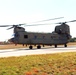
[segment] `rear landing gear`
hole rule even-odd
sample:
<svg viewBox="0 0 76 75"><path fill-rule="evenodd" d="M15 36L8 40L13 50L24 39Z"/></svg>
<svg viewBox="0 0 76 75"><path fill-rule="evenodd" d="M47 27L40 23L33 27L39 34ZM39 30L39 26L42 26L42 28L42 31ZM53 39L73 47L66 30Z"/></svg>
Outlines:
<svg viewBox="0 0 76 75"><path fill-rule="evenodd" d="M57 45L55 45L55 48L57 48Z"/></svg>
<svg viewBox="0 0 76 75"><path fill-rule="evenodd" d="M64 47L67 47L67 44L65 44Z"/></svg>
<svg viewBox="0 0 76 75"><path fill-rule="evenodd" d="M29 49L32 49L33 47L34 46L29 46Z"/></svg>

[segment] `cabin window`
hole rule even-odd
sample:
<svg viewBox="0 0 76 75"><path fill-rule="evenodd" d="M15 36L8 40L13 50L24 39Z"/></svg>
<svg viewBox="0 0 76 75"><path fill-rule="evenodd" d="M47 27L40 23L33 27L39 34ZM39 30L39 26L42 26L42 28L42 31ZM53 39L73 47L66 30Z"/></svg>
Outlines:
<svg viewBox="0 0 76 75"><path fill-rule="evenodd" d="M53 39L57 38L55 36L51 36L52 40Z"/></svg>
<svg viewBox="0 0 76 75"><path fill-rule="evenodd" d="M35 40L37 37L38 36L34 36Z"/></svg>
<svg viewBox="0 0 76 75"><path fill-rule="evenodd" d="M28 37L28 35L24 35L24 38L27 39Z"/></svg>
<svg viewBox="0 0 76 75"><path fill-rule="evenodd" d="M43 38L44 40L45 36L43 36Z"/></svg>
<svg viewBox="0 0 76 75"><path fill-rule="evenodd" d="M53 39L53 36L50 37Z"/></svg>
<svg viewBox="0 0 76 75"><path fill-rule="evenodd" d="M51 39L57 39L59 37L57 36L51 36Z"/></svg>

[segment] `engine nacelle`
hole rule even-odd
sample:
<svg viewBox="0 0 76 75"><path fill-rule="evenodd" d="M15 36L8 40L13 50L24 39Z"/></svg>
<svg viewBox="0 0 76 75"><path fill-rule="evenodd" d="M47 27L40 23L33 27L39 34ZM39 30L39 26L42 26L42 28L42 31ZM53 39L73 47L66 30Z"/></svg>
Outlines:
<svg viewBox="0 0 76 75"><path fill-rule="evenodd" d="M70 29L68 25L64 23L63 23L60 25L55 27L55 32L59 34L70 34Z"/></svg>
<svg viewBox="0 0 76 75"><path fill-rule="evenodd" d="M25 31L25 28L21 27L15 27L14 29L14 33L19 32L21 32Z"/></svg>

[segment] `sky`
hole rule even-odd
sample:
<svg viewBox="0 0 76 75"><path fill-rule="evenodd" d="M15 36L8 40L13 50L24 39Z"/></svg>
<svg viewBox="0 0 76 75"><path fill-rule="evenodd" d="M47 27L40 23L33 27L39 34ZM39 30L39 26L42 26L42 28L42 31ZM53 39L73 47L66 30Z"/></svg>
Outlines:
<svg viewBox="0 0 76 75"><path fill-rule="evenodd" d="M30 24L34 24L34 22L39 23L38 21L49 19L61 17L65 17L64 18L55 20L51 20L46 22L39 22L42 23L54 23L63 22L67 21L76 20L76 0L0 0L0 25L11 25L23 23ZM50 24L52 25L38 26L26 26L28 27L24 26L24 27L26 31L39 32L48 32L52 33L50 32L54 31L54 29L56 25L57 24ZM13 29L7 30L7 26L6 28L0 27L0 41L6 41L10 38L14 36L12 36L13 34ZM76 22L71 22L73 23L68 23L68 24L70 27L70 32L72 36L72 37L76 37L76 32L75 34L76 27L75 29Z"/></svg>

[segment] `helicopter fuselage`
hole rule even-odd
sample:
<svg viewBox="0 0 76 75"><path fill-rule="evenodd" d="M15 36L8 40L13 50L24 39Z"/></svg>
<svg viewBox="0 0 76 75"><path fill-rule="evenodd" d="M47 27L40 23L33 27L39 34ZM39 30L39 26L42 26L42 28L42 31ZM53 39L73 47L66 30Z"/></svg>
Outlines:
<svg viewBox="0 0 76 75"><path fill-rule="evenodd" d="M71 37L70 32L70 28L66 23L72 22L76 22L76 20L70 20L72 21L63 22L53 23L56 24L60 24L58 25L57 25L52 33L46 33L40 32L42 33L34 32L29 32L25 31L25 28L21 27L21 25L30 26L47 25L48 24L43 23L45 24L40 23L42 24L35 24L29 25L24 23L24 24L11 25L0 25L0 27L9 27L10 26L10 28L8 28L8 30L14 28L14 34L15 34L13 38L9 39L8 41L12 42L16 44L20 44L24 45L27 44L25 45L30 45L29 48L31 49L34 47L31 45L37 45L38 50L39 49L42 47L39 45L44 45L42 46L47 45L55 45L53 46L57 47L57 45L65 45L63 46L67 47L67 43L70 41ZM61 17L59 18L50 19L41 21L40 22L52 20L63 18L64 17Z"/></svg>
<svg viewBox="0 0 76 75"><path fill-rule="evenodd" d="M63 46L67 47L67 42L68 44L70 37L71 39L69 27L68 25L59 25L61 26L56 26L55 29L55 31L51 33L45 33L31 32L27 32L23 29L25 28L20 27L22 28L15 28L14 30L14 34L15 32L14 38L13 38L10 40L16 44L21 44L25 45L23 44L30 45L29 48L32 49L32 45L38 45L37 49L38 48L41 48L40 44L41 45L55 45L56 48L58 44L59 45L65 45Z"/></svg>
<svg viewBox="0 0 76 75"><path fill-rule="evenodd" d="M18 32L15 34L14 41L15 43L22 44L42 44L47 45L60 44L64 44L68 43L68 39L66 35L64 34L60 35L56 33L41 33L27 32Z"/></svg>

